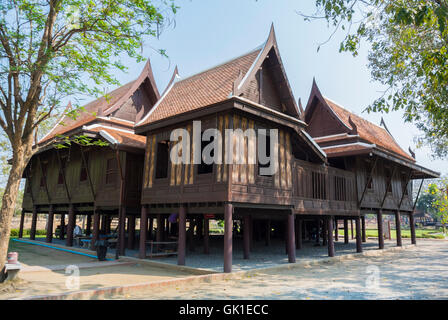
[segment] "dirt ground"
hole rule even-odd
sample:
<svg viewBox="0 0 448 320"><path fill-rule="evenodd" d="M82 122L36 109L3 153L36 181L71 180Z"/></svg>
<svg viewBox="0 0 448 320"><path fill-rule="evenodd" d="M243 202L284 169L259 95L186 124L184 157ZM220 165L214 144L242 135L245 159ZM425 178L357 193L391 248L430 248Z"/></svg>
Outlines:
<svg viewBox="0 0 448 320"><path fill-rule="evenodd" d="M373 257L365 257L328 264L290 270L260 273L256 275L235 280L226 280L214 282L212 286L206 283L174 288L154 289L136 292L126 296L116 295L108 298L117 299L266 299L448 299L448 241L422 240L417 247Z"/></svg>
<svg viewBox="0 0 448 320"><path fill-rule="evenodd" d="M79 269L79 287L71 277L73 274L70 268L61 270L53 271L23 272L19 273L20 280L6 285L4 284L0 285L0 299L8 299L50 294L81 290L118 286L128 284L144 283L189 276L192 274L175 270L158 268L143 264L129 263L122 265L86 268ZM38 266L47 267L65 265L77 265L79 266L98 265L98 260L96 259L39 246L28 244L19 243L11 241L9 251L15 251L19 252L19 260L23 267ZM104 262L106 266L108 262Z"/></svg>

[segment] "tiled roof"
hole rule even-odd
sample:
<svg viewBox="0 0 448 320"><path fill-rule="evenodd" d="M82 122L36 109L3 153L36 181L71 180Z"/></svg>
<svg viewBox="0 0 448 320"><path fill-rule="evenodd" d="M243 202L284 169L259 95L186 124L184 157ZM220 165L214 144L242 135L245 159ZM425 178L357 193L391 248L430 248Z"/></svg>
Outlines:
<svg viewBox="0 0 448 320"><path fill-rule="evenodd" d="M405 158L410 161L415 162L415 159L413 158L402 149L395 140L385 129L378 126L368 121L345 109L339 105L328 99L324 99L327 103L336 114L343 123L348 127L353 129L349 122L349 116L353 122L356 126L357 131L360 138L371 143L376 145L378 147L397 154Z"/></svg>
<svg viewBox="0 0 448 320"><path fill-rule="evenodd" d="M134 134L134 133L122 131L120 130L116 130L109 128L102 127L100 126L101 127L96 127L88 130L91 131L96 132L105 131L115 139L120 145L124 145L138 148L143 149L145 149L146 143L146 136L138 135Z"/></svg>
<svg viewBox="0 0 448 320"><path fill-rule="evenodd" d="M90 122L95 120L97 116L93 113L97 113L99 109L103 110L110 106L114 105L122 96L128 92L134 83L134 80L114 90L107 95L107 99L104 97L99 98L91 102L84 106L84 110L74 119L67 116L64 116L60 122L43 138L37 143L40 144L50 140L58 135L61 135L72 130L82 126Z"/></svg>
<svg viewBox="0 0 448 320"><path fill-rule="evenodd" d="M238 77L240 73L246 74L257 57L261 49L256 49L254 51L208 70L176 82L173 85L161 99L149 116L138 125L144 125L166 118L174 116L190 111L196 110L212 104L224 101L228 98L232 91L234 82Z"/></svg>
<svg viewBox="0 0 448 320"><path fill-rule="evenodd" d="M348 144L346 145L341 145L328 147L324 147L323 149L325 153L326 153L328 157L334 157L342 155L357 154L367 152L373 148L373 145L369 146L370 145L360 144Z"/></svg>

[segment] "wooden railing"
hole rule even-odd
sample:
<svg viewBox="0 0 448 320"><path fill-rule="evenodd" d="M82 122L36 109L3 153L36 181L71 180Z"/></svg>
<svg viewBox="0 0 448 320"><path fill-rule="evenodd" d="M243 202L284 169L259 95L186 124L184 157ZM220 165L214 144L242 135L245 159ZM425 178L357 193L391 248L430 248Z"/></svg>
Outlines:
<svg viewBox="0 0 448 320"><path fill-rule="evenodd" d="M355 175L351 172L321 165L314 165L308 162L298 160L294 160L294 196L303 198L327 200L338 201L356 201Z"/></svg>

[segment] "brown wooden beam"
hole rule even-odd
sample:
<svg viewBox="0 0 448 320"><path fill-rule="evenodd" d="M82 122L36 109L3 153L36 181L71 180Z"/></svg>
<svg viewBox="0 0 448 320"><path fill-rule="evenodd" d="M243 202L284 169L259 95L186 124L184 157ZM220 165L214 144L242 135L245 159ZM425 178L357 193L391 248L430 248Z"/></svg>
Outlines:
<svg viewBox="0 0 448 320"><path fill-rule="evenodd" d="M402 242L401 225L401 217L400 212L398 209L395 214L396 235L397 245L398 246L402 246Z"/></svg>
<svg viewBox="0 0 448 320"><path fill-rule="evenodd" d="M47 243L51 243L53 238L53 226L54 216L53 205L50 205L49 210L47 224L46 237L46 241Z"/></svg>
<svg viewBox="0 0 448 320"><path fill-rule="evenodd" d="M391 185L393 177L394 177L397 167L398 166L394 166L394 168L391 175L388 180L386 187L385 193L381 202L380 208L383 209L384 203L386 199L388 194L388 190Z"/></svg>
<svg viewBox="0 0 448 320"><path fill-rule="evenodd" d="M100 213L96 207L94 208L93 219L93 228L91 244L91 249L94 249L96 246L96 242L99 238L100 228Z"/></svg>
<svg viewBox="0 0 448 320"><path fill-rule="evenodd" d="M335 253L334 243L333 234L333 218L330 216L329 215L326 219L325 223L327 224L328 242L328 253L329 257L334 257Z"/></svg>
<svg viewBox="0 0 448 320"><path fill-rule="evenodd" d="M363 251L362 247L362 243L361 226L360 216L355 218L356 236L356 252L360 253L361 252Z"/></svg>
<svg viewBox="0 0 448 320"><path fill-rule="evenodd" d="M128 218L128 225L127 229L128 237L128 243L127 245L128 249L134 249L135 243L135 234L136 220L136 216L134 215L129 215Z"/></svg>
<svg viewBox="0 0 448 320"><path fill-rule="evenodd" d="M334 240L337 241L339 240L339 233L338 224L338 220L335 216L335 235Z"/></svg>
<svg viewBox="0 0 448 320"><path fill-rule="evenodd" d="M65 215L66 214L62 213L60 215L60 229L59 238L60 240L64 240L65 236L65 228L66 230L65 223Z"/></svg>
<svg viewBox="0 0 448 320"><path fill-rule="evenodd" d="M412 173L412 169L413 168L409 169L409 173L406 182L406 184L402 191L402 195L398 206L398 210L402 209L401 208L402 203L406 194L406 192L408 185L411 180Z"/></svg>
<svg viewBox="0 0 448 320"><path fill-rule="evenodd" d="M295 236L295 225L294 218L295 218L293 213L289 213L287 217L287 231L288 255L288 262L291 263L295 263L296 261L296 257Z"/></svg>
<svg viewBox="0 0 448 320"><path fill-rule="evenodd" d="M377 217L378 233L378 239L379 249L384 249L384 245L383 226L383 214L382 209L379 209L377 213Z"/></svg>
<svg viewBox="0 0 448 320"><path fill-rule="evenodd" d="M81 152L81 156L83 164L86 169L87 177L88 179L91 192L93 201L97 200L96 199L96 196L90 173L89 167L87 161L86 161L84 152L82 147L80 147ZM121 172L121 165L119 161L120 169L120 174Z"/></svg>
<svg viewBox="0 0 448 320"><path fill-rule="evenodd" d="M40 157L38 155L38 161L40 169L41 174L43 179L44 179L44 187L45 189L48 202L51 203L51 199L48 188L47 184L47 180L46 173L44 176L43 169Z"/></svg>
<svg viewBox="0 0 448 320"><path fill-rule="evenodd" d="M67 195L68 202L71 202L70 192L69 191L66 179L65 170L62 170L62 160L60 155L59 150L57 150L57 154L58 162L60 167L60 171L62 175L63 179L64 188L66 192L66 197Z"/></svg>
<svg viewBox="0 0 448 320"><path fill-rule="evenodd" d="M416 243L416 235L415 228L414 213L412 212L410 213L409 214L409 219L411 235L411 243L415 245Z"/></svg>
<svg viewBox="0 0 448 320"><path fill-rule="evenodd" d="M30 234L30 240L35 240L36 231L37 221L37 207L35 206L33 206L32 220Z"/></svg>
<svg viewBox="0 0 448 320"><path fill-rule="evenodd" d="M73 233L76 221L76 217L75 215L74 208L73 204L70 204L69 207L69 214L67 230L66 246L73 246Z"/></svg>
<svg viewBox="0 0 448 320"><path fill-rule="evenodd" d="M230 203L226 203L224 206L224 269L223 267L225 273L229 273L232 272L232 246L233 238L232 240L233 228L233 205Z"/></svg>
<svg viewBox="0 0 448 320"><path fill-rule="evenodd" d="M186 245L186 207L181 205L179 208L179 214L178 212L179 217L178 230L178 265L185 265Z"/></svg>
<svg viewBox="0 0 448 320"><path fill-rule="evenodd" d="M25 217L25 213L24 209L22 209L21 214L19 230L18 238L19 236L19 238L23 238L24 221Z"/></svg>
<svg viewBox="0 0 448 320"><path fill-rule="evenodd" d="M348 219L346 218L344 218L344 243L347 244L349 243L349 239L348 226Z"/></svg>
<svg viewBox="0 0 448 320"><path fill-rule="evenodd" d="M92 216L91 214L87 214L86 219L87 220L86 223L86 228L85 232L86 236L90 236L92 232L91 230L92 228Z"/></svg>
<svg viewBox="0 0 448 320"><path fill-rule="evenodd" d="M141 208L140 225L140 237L139 254L139 258L141 259L145 259L146 257L146 241L147 231L148 225L147 227L148 221L148 210L147 205L143 205Z"/></svg>
<svg viewBox="0 0 448 320"><path fill-rule="evenodd" d="M417 193L415 201L413 207L413 211L415 210L419 196L421 192L422 186L425 179L422 179L420 184L419 189Z"/></svg>
<svg viewBox="0 0 448 320"><path fill-rule="evenodd" d="M367 241L366 232L365 216L361 216L362 228L362 242L366 242Z"/></svg>

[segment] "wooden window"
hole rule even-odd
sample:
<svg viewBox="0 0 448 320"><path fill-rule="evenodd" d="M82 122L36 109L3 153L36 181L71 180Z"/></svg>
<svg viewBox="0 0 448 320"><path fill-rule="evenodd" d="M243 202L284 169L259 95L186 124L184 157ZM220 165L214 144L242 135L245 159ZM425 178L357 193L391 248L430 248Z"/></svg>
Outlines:
<svg viewBox="0 0 448 320"><path fill-rule="evenodd" d="M106 167L106 184L112 184L116 183L118 175L118 165L117 160L115 157L107 160Z"/></svg>
<svg viewBox="0 0 448 320"><path fill-rule="evenodd" d="M270 166L270 160L268 163L264 164L260 163L259 158L258 160L258 175L263 176L271 176L273 175L265 174L263 175L261 172L261 168L269 168ZM271 148L270 137L267 133L266 138L266 157L268 157L268 159L271 155Z"/></svg>
<svg viewBox="0 0 448 320"><path fill-rule="evenodd" d="M312 198L317 199L326 199L326 177L324 173L316 172L312 172L312 192L313 190Z"/></svg>
<svg viewBox="0 0 448 320"><path fill-rule="evenodd" d="M59 169L58 180L57 184L63 184L64 182L64 176L66 171L66 167L67 159L68 158L64 157L62 158L61 159L61 165Z"/></svg>
<svg viewBox="0 0 448 320"><path fill-rule="evenodd" d="M81 155L81 164L80 177L80 181L86 181L88 177L88 171L87 173L89 161L88 153L84 153L85 162L83 159Z"/></svg>
<svg viewBox="0 0 448 320"><path fill-rule="evenodd" d="M161 179L166 178L168 177L169 157L169 146L168 141L162 141L157 144L156 166L156 179Z"/></svg>
<svg viewBox="0 0 448 320"><path fill-rule="evenodd" d="M335 200L340 201L346 201L346 179L343 177L339 177L335 176L334 179L335 196Z"/></svg>
<svg viewBox="0 0 448 320"><path fill-rule="evenodd" d="M211 164L206 164L203 159L202 157L202 153L204 149L209 143L213 143L214 139L214 138L212 135L210 138L210 141L201 141L201 164L198 165L198 169L197 173L200 174L208 174L213 172L213 163ZM211 150L213 151L209 154L213 157L214 157L214 150Z"/></svg>
<svg viewBox="0 0 448 320"><path fill-rule="evenodd" d="M47 169L48 163L44 162L46 163L41 163L42 173L40 181L40 187L44 187L46 182L47 174Z"/></svg>

